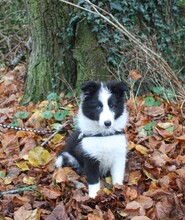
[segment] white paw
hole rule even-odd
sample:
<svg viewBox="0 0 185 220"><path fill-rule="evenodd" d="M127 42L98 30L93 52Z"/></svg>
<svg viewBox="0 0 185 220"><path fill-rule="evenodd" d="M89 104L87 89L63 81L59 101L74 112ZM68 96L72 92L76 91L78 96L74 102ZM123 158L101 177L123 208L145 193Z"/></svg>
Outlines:
<svg viewBox="0 0 185 220"><path fill-rule="evenodd" d="M99 182L95 184L89 184L88 187L89 197L94 198L97 196L97 193L100 189L100 182Z"/></svg>
<svg viewBox="0 0 185 220"><path fill-rule="evenodd" d="M63 164L63 156L58 156L56 161L55 164L55 165L57 168L61 168Z"/></svg>

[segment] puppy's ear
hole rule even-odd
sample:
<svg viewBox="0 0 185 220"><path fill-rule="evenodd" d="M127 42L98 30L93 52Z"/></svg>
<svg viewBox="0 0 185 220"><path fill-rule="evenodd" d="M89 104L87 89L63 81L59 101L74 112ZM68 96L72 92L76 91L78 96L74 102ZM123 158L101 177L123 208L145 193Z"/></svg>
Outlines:
<svg viewBox="0 0 185 220"><path fill-rule="evenodd" d="M124 93L128 91L129 89L127 83L123 81L117 82L119 81L109 81L107 84L107 86L111 92L119 96L124 96Z"/></svg>
<svg viewBox="0 0 185 220"><path fill-rule="evenodd" d="M101 86L100 83L93 81L90 81L86 82L81 85L81 89L85 96L86 95L91 95L95 93L100 87Z"/></svg>

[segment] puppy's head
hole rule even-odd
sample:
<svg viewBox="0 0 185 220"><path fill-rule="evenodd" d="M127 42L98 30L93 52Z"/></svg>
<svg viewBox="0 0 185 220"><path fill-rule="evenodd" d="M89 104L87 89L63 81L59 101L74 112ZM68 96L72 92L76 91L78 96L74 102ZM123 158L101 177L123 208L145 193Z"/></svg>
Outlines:
<svg viewBox="0 0 185 220"><path fill-rule="evenodd" d="M124 105L125 100L124 95L125 97L125 91L129 90L128 89L127 84L124 82L113 81L109 81L106 83L97 82L93 81L88 81L90 82L83 83L81 87L82 92L83 92L82 96L81 109L84 115L89 119L98 123L98 124L101 128L106 130L114 128L115 122L124 112L125 104Z"/></svg>

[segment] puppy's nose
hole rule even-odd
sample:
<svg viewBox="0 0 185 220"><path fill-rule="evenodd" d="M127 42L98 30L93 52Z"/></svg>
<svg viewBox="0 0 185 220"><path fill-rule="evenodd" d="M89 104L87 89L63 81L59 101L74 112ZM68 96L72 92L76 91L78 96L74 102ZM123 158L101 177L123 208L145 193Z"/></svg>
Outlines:
<svg viewBox="0 0 185 220"><path fill-rule="evenodd" d="M111 126L111 122L112 121L108 120L104 122L104 124L106 127L110 127Z"/></svg>

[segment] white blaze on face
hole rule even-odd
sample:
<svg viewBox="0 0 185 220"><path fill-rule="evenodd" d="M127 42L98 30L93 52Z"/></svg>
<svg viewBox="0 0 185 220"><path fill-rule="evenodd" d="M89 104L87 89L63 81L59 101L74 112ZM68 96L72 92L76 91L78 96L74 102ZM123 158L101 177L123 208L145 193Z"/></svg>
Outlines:
<svg viewBox="0 0 185 220"><path fill-rule="evenodd" d="M102 108L102 112L100 113L99 120L99 125L102 127L106 128L106 127L105 123L109 121L111 122L110 128L111 127L112 127L114 120L114 112L109 108L108 101L111 95L110 91L102 86L99 94L99 101L101 102L103 106Z"/></svg>

